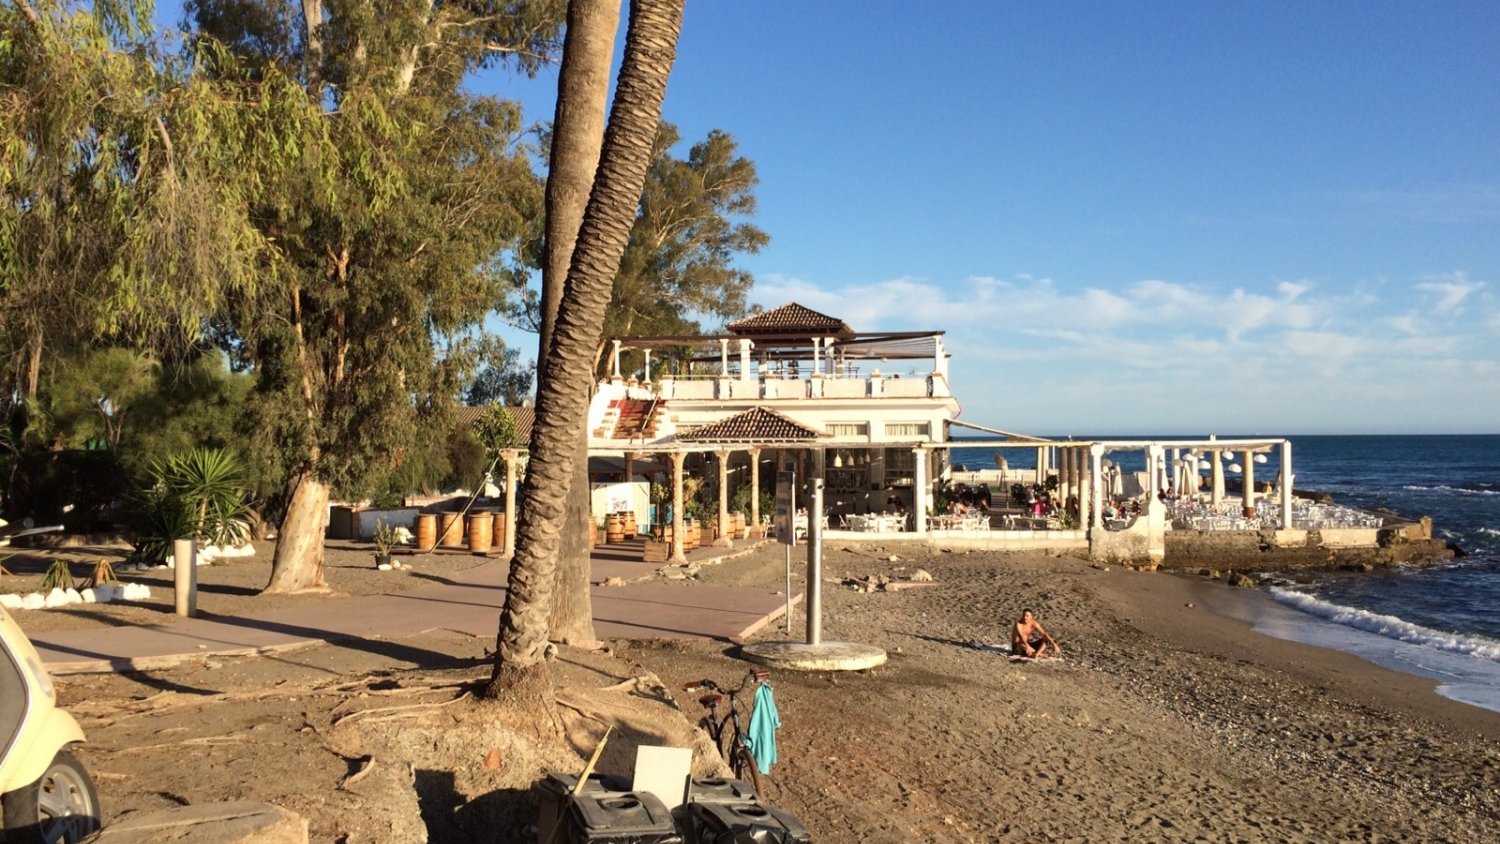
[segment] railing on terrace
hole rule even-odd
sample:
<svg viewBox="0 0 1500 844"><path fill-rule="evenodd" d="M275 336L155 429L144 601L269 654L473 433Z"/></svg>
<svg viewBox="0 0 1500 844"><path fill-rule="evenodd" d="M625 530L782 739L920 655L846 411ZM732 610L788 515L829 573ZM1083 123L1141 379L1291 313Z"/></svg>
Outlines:
<svg viewBox="0 0 1500 844"><path fill-rule="evenodd" d="M825 377L791 378L768 377L754 380L703 375L684 377L663 376L655 386L660 396L668 400L757 399L770 398L830 398L834 399L947 397L951 395L945 378L938 374L929 375L858 378Z"/></svg>
<svg viewBox="0 0 1500 844"><path fill-rule="evenodd" d="M1168 516L1173 529L1220 530L1255 530L1281 527L1281 508L1279 502L1259 498L1254 517L1246 517L1239 501L1221 503L1216 506L1203 501L1183 500L1168 503ZM1308 530L1343 529L1377 529L1385 524L1382 516L1341 505L1312 501L1298 500L1293 503L1292 528Z"/></svg>

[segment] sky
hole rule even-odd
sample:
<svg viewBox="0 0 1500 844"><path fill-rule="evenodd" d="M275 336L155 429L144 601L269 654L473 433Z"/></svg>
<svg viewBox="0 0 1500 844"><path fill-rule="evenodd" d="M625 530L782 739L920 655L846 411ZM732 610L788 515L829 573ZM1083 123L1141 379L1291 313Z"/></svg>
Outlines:
<svg viewBox="0 0 1500 844"><path fill-rule="evenodd" d="M1109 434L1500 433L1500 50L1500 2L1101 3L691 1L663 111L689 144L717 128L731 133L759 173L757 224L772 236L763 252L737 261L757 278L750 299L768 308L793 301L846 320L855 330L944 330L963 419L1010 430ZM551 120L556 73L524 81L502 73L480 81L482 89L524 101L528 120Z"/></svg>
<svg viewBox="0 0 1500 844"><path fill-rule="evenodd" d="M750 299L767 308L793 301L840 318L859 331L944 330L962 419L1009 430L1048 434L1500 433L1500 49L1500 2L1430 2L1106 2L690 0L663 111L689 145L716 128L731 133L759 173L757 224L772 237L766 249L737 261L756 278ZM551 121L556 93L555 67L530 80L495 70L473 80L475 90L520 100L532 123ZM505 333L533 357L535 336ZM157 18L176 18L170 0Z"/></svg>

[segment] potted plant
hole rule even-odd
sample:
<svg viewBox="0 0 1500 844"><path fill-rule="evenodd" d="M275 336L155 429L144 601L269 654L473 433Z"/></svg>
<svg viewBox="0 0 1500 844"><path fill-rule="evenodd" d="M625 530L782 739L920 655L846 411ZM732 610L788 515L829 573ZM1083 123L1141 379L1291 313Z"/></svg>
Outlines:
<svg viewBox="0 0 1500 844"><path fill-rule="evenodd" d="M383 566L392 567L392 550L397 543L396 528L383 521L377 521L372 538L375 549L375 562L378 567Z"/></svg>

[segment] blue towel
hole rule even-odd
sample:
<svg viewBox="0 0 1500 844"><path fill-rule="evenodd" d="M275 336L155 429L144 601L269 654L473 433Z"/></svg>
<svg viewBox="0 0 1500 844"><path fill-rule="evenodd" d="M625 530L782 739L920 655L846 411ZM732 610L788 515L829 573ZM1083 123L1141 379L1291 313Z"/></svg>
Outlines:
<svg viewBox="0 0 1500 844"><path fill-rule="evenodd" d="M758 770L763 774L769 774L771 766L777 759L775 732L782 726L770 684L764 683L758 687L755 697L753 712L747 728L746 739Z"/></svg>

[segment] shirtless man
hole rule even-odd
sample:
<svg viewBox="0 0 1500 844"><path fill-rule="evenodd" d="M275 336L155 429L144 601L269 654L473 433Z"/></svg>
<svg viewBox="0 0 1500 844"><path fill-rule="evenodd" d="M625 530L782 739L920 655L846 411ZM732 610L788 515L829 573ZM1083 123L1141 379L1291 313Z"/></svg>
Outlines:
<svg viewBox="0 0 1500 844"><path fill-rule="evenodd" d="M1021 618L1013 627L1011 649L1013 657L1041 658L1045 656L1060 656L1060 648L1057 644L1036 619L1032 610L1028 608L1023 610Z"/></svg>

